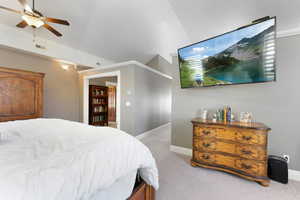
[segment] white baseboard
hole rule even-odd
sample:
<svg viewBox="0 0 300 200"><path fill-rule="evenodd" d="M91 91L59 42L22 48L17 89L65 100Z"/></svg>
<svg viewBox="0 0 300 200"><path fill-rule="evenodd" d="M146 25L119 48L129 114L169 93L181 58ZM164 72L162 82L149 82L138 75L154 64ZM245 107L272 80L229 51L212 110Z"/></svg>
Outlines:
<svg viewBox="0 0 300 200"><path fill-rule="evenodd" d="M289 179L292 180L296 181L300 181L300 171L296 171L296 170L289 169Z"/></svg>
<svg viewBox="0 0 300 200"><path fill-rule="evenodd" d="M181 154L189 156L192 156L192 149L182 147L173 145L170 145L170 151Z"/></svg>
<svg viewBox="0 0 300 200"><path fill-rule="evenodd" d="M163 125L148 131L141 134L135 137L140 140L144 138L149 136L150 135L154 134L159 131L159 130L168 126L170 126L171 123L170 122L168 123Z"/></svg>
<svg viewBox="0 0 300 200"><path fill-rule="evenodd" d="M188 156L192 156L192 149L182 147L173 145L170 146L170 151L180 154L186 155ZM296 170L289 169L289 179L292 180L296 181L300 181L300 171L296 171Z"/></svg>

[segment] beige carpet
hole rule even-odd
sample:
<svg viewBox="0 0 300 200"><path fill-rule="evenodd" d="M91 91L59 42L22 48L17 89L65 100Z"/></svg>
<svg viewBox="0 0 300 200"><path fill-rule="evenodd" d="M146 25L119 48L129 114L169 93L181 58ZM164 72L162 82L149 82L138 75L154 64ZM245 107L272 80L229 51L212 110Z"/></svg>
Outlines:
<svg viewBox="0 0 300 200"><path fill-rule="evenodd" d="M232 200L300 200L300 182L290 181L288 185L281 184L276 182L271 182L270 187L263 187L254 182L248 181L226 173L200 168L192 168L189 163L190 158L186 156L180 155L169 151L170 141L170 127L166 127L158 131L154 134L142 140L151 150L156 160L158 166L160 178L160 188L157 192L157 200L221 200L225 199Z"/></svg>

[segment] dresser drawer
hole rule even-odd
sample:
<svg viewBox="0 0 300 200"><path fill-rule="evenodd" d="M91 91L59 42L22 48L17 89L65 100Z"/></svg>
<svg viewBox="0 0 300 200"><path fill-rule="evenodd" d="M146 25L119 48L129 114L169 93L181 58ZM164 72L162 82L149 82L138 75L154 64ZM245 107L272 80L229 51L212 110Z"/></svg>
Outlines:
<svg viewBox="0 0 300 200"><path fill-rule="evenodd" d="M204 138L214 138L218 139L229 140L234 142L238 142L244 144L266 145L267 138L266 133L265 135L263 131L259 131L255 130L253 131L248 129L234 128L224 128L204 126L194 126L194 136Z"/></svg>
<svg viewBox="0 0 300 200"><path fill-rule="evenodd" d="M224 155L216 153L212 153L197 151L193 151L194 157L194 161L210 165L215 166L225 167L229 169L241 171L247 174L255 176L266 176L267 174L266 167L266 163L265 162L261 162L243 159L231 156Z"/></svg>
<svg viewBox="0 0 300 200"><path fill-rule="evenodd" d="M265 148L259 147L250 146L246 145L236 145L236 155L237 155L243 158L252 159L256 160L265 161L267 157L267 153Z"/></svg>
<svg viewBox="0 0 300 200"><path fill-rule="evenodd" d="M206 152L194 151L194 160L197 161L198 161L210 164L215 164L216 162L216 158L217 158L216 154L208 153Z"/></svg>
<svg viewBox="0 0 300 200"><path fill-rule="evenodd" d="M250 174L256 176L267 176L267 167L266 163L261 163L254 161L248 160L239 159L235 160L235 168L248 174Z"/></svg>
<svg viewBox="0 0 300 200"><path fill-rule="evenodd" d="M263 124L256 122L251 123L235 122L216 122L197 118L192 120L193 128L193 157L190 164L195 167L196 166L223 171L237 175L250 180L259 182L263 186L269 186L269 180L267 176L267 147L268 133L271 129Z"/></svg>
<svg viewBox="0 0 300 200"><path fill-rule="evenodd" d="M266 158L266 150L262 147L250 145L244 145L236 143L232 143L221 141L215 139L203 138L194 138L194 144L195 150L198 150L206 152L221 152L231 154L234 156L238 156L244 158L264 161Z"/></svg>
<svg viewBox="0 0 300 200"><path fill-rule="evenodd" d="M227 135L225 134L224 134L226 130L225 128L207 127L209 126L206 127L200 126L194 126L194 135L197 137L203 137L207 138L216 137L224 137ZM232 137L229 138L232 139Z"/></svg>
<svg viewBox="0 0 300 200"><path fill-rule="evenodd" d="M267 138L266 134L260 133L256 132L258 131L244 130L233 130L235 131L236 141L242 143L247 144L251 144L266 145Z"/></svg>

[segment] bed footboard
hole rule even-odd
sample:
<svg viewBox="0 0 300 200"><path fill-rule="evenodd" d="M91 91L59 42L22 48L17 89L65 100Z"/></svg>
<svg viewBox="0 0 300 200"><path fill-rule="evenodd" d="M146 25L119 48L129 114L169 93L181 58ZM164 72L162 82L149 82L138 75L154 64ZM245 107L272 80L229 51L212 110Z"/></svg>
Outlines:
<svg viewBox="0 0 300 200"><path fill-rule="evenodd" d="M143 181L142 181L135 187L131 196L128 200L155 200L155 189L151 186L147 184Z"/></svg>

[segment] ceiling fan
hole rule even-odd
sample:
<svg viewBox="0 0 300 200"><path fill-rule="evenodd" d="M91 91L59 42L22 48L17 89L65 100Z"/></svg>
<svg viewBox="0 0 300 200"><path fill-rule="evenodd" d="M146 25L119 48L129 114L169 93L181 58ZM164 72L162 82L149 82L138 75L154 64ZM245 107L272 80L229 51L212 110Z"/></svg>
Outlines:
<svg viewBox="0 0 300 200"><path fill-rule="evenodd" d="M5 7L1 6L0 5L0 9L4 9L4 10L20 14L23 20L18 24L16 26L20 28L24 28L29 25L30 26L34 28L39 28L43 26L45 28L57 36L60 37L63 35L51 26L46 23L55 23L69 26L70 24L68 21L54 18L44 17L39 11L35 9L35 0L33 0L33 5L32 9L27 3L27 0L18 0L19 3L24 7L24 11L20 11Z"/></svg>

